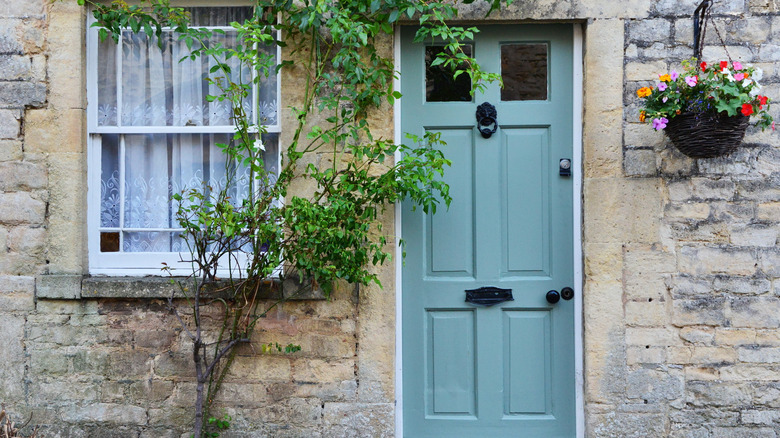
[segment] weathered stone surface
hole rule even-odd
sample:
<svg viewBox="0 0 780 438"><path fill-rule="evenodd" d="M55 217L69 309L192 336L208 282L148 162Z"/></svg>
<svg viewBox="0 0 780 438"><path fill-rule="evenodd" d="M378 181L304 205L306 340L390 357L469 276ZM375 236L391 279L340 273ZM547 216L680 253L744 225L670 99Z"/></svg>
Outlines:
<svg viewBox="0 0 780 438"><path fill-rule="evenodd" d="M0 108L11 108L40 107L46 102L46 87L44 83L33 83L32 82L0 82Z"/></svg>
<svg viewBox="0 0 780 438"><path fill-rule="evenodd" d="M82 275L44 275L37 278L36 292L37 298L64 299L77 299L81 298L81 291Z"/></svg>
<svg viewBox="0 0 780 438"><path fill-rule="evenodd" d="M45 210L46 204L42 201L34 198L27 192L14 192L10 193L0 193L0 224L42 224L44 221Z"/></svg>

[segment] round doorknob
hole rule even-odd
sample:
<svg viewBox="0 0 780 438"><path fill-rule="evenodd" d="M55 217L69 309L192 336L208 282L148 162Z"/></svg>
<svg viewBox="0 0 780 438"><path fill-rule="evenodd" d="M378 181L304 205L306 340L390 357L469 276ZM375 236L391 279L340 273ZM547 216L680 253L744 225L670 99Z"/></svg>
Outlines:
<svg viewBox="0 0 780 438"><path fill-rule="evenodd" d="M549 290L546 295L546 299L549 303L553 304L557 303L560 299L561 298L559 292L558 292L554 290Z"/></svg>
<svg viewBox="0 0 780 438"><path fill-rule="evenodd" d="M574 296L574 290L570 287L563 287L560 293L561 297L565 300L571 300Z"/></svg>

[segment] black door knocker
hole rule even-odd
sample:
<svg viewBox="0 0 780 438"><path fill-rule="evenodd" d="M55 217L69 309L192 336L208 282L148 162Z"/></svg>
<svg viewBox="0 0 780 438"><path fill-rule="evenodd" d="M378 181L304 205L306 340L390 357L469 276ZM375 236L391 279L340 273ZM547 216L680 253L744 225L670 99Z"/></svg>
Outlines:
<svg viewBox="0 0 780 438"><path fill-rule="evenodd" d="M489 138L496 132L498 127L497 120L497 110L493 105L487 102L485 102L478 106L476 111L477 127L484 139L485 138Z"/></svg>

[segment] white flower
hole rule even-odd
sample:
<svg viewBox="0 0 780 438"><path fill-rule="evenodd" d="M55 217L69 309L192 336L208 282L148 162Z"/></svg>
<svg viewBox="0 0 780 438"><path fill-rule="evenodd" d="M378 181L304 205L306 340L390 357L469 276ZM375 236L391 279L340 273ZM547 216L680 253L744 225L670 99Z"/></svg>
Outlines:
<svg viewBox="0 0 780 438"><path fill-rule="evenodd" d="M735 80L730 70L726 69L723 69L722 73L730 80L728 81L734 82Z"/></svg>
<svg viewBox="0 0 780 438"><path fill-rule="evenodd" d="M257 139L256 139L253 145L254 149L259 150L265 151L266 149L261 139L259 138Z"/></svg>
<svg viewBox="0 0 780 438"><path fill-rule="evenodd" d="M758 95L762 87L756 82L749 92L750 97L754 97Z"/></svg>
<svg viewBox="0 0 780 438"><path fill-rule="evenodd" d="M744 79L742 82L742 87L746 87L753 83L754 82L750 79Z"/></svg>
<svg viewBox="0 0 780 438"><path fill-rule="evenodd" d="M763 78L763 70L760 68L756 67L752 75L752 76L755 80L759 80Z"/></svg>

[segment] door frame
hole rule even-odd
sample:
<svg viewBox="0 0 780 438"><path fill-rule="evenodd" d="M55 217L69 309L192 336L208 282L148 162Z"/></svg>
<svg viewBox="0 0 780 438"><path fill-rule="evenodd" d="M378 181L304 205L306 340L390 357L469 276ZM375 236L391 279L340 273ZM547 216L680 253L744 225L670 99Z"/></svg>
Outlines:
<svg viewBox="0 0 780 438"><path fill-rule="evenodd" d="M582 194L582 155L583 145L582 141L583 121L583 29L581 23L572 23L573 29L573 96L572 101L573 123L572 129L573 153L572 179L573 183L573 258L575 299L574 297L575 359L575 392L576 436L582 438L585 432L583 354L583 293L582 209L583 205ZM398 250L401 238L402 213L401 202L396 202L394 208L395 220L394 224L395 234L395 286L396 302L395 327L395 437L403 438L403 397L402 324L402 279L403 261ZM403 133L401 129L401 103L397 98L394 103L394 141L400 144L403 140ZM394 64L400 68L401 62L401 46L400 29L396 25L394 37ZM394 89L400 91L403 71L394 81ZM396 152L395 161L400 159L400 153ZM485 24L502 25L499 21Z"/></svg>

